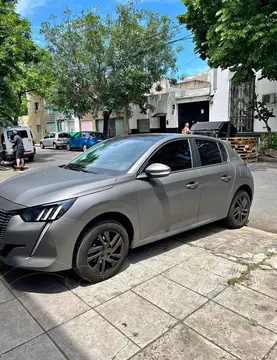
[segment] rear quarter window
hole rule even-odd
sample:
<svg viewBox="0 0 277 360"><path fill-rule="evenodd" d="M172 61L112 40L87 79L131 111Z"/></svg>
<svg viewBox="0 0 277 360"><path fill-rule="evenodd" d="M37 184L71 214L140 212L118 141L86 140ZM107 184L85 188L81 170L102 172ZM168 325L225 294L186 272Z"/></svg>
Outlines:
<svg viewBox="0 0 277 360"><path fill-rule="evenodd" d="M218 144L221 152L222 157L222 161L225 162L229 161L228 160L228 154L225 146L221 143Z"/></svg>

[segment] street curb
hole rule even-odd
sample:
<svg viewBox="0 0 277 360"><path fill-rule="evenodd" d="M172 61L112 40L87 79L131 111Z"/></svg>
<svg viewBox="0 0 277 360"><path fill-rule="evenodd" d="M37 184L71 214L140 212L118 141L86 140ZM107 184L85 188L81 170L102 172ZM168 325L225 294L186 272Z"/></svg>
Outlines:
<svg viewBox="0 0 277 360"><path fill-rule="evenodd" d="M262 235L273 237L277 238L277 234L270 232L269 232L262 230L247 226L245 226L241 229L247 231L256 233Z"/></svg>

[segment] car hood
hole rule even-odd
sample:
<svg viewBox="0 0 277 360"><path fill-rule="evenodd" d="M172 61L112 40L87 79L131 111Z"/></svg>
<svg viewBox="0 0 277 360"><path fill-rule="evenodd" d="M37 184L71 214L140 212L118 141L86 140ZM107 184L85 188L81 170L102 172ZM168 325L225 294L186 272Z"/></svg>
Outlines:
<svg viewBox="0 0 277 360"><path fill-rule="evenodd" d="M33 206L41 204L54 202L85 195L105 190L113 187L116 181L116 177L111 176L88 173L55 167L31 172L13 177L5 181L0 184L0 193L2 197L15 203L25 206Z"/></svg>

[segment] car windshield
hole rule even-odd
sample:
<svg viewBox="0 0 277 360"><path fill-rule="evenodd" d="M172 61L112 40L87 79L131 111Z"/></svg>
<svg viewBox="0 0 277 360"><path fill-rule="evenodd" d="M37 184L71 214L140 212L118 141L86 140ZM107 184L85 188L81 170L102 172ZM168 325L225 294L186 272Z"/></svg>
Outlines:
<svg viewBox="0 0 277 360"><path fill-rule="evenodd" d="M65 168L78 171L90 172L96 174L119 175L127 172L131 167L148 148L154 143L153 140L145 139L138 139L130 137L128 138L116 138L107 140L99 144L94 146L89 150L74 159L64 167Z"/></svg>

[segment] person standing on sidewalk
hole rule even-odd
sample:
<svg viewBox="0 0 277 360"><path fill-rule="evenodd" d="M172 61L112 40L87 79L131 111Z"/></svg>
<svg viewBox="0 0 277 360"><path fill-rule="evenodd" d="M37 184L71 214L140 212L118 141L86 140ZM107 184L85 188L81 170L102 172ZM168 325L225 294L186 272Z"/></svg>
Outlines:
<svg viewBox="0 0 277 360"><path fill-rule="evenodd" d="M184 134L189 134L189 123L186 123L184 128L183 128L181 133Z"/></svg>
<svg viewBox="0 0 277 360"><path fill-rule="evenodd" d="M20 170L23 171L24 169L24 146L22 138L19 136L16 130L14 130L13 133L13 141L12 139L8 139L14 144L13 146L14 154L15 154L17 170L20 171Z"/></svg>

